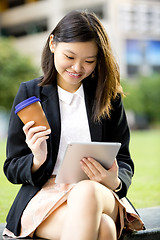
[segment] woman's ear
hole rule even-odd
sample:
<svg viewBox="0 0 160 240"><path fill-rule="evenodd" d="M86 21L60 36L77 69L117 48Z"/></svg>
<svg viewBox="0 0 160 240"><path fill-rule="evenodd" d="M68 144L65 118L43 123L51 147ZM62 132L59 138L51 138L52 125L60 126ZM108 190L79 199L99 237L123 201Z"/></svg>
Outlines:
<svg viewBox="0 0 160 240"><path fill-rule="evenodd" d="M53 54L54 52L54 46L55 48L54 39L54 35L52 33L50 36L49 44L50 50Z"/></svg>

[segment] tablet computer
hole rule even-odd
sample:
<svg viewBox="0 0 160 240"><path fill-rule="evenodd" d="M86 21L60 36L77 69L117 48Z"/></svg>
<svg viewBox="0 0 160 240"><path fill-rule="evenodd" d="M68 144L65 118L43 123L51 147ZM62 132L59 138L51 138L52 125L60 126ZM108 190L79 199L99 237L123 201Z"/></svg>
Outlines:
<svg viewBox="0 0 160 240"><path fill-rule="evenodd" d="M82 180L88 179L87 175L85 174L80 165L80 160L84 158L85 157L91 157L98 161L100 163L107 169L109 169L112 165L115 159L121 145L121 143L113 142L96 142L84 143L80 143L76 142L78 143L72 143L68 144L64 157L64 158L59 168L55 181L57 183L64 183L69 184L76 183Z"/></svg>

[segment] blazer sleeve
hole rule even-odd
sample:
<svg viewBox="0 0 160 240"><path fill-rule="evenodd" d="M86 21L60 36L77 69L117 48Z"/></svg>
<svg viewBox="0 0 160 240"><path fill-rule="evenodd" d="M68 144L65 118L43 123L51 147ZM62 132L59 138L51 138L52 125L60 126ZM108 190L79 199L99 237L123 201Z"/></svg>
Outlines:
<svg viewBox="0 0 160 240"><path fill-rule="evenodd" d="M28 147L25 141L25 135L22 128L23 128L23 123L15 113L14 110L16 105L25 99L29 97L30 97L29 91L28 91L25 83L22 83L14 100L10 116L9 128L8 129L7 150L7 156L6 160L4 164L4 172L9 181L16 184L24 184L39 185L43 177L44 168L43 164L40 168L36 173L32 174L31 171L32 164L33 159L33 155L31 151Z"/></svg>
<svg viewBox="0 0 160 240"><path fill-rule="evenodd" d="M120 96L116 98L116 99L112 104L112 109L111 114L110 123L105 130L105 134L110 137L109 138L107 137L107 140L115 142L119 142L121 143L121 147L117 155L117 161L119 168L119 178L121 179L122 183L122 189L118 192L116 193L118 194L120 198L125 197L127 194L128 189L131 183L134 172L134 164L131 158L129 149L130 137L130 133L124 108L121 96Z"/></svg>

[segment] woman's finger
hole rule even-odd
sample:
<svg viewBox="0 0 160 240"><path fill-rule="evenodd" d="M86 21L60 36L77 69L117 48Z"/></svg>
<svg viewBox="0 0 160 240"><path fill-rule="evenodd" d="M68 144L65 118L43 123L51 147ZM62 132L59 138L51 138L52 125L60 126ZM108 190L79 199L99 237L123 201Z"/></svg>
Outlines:
<svg viewBox="0 0 160 240"><path fill-rule="evenodd" d="M31 142L34 144L39 138L46 136L51 133L51 131L49 128L48 130L36 132L32 131L29 131L28 135L28 139L32 141Z"/></svg>
<svg viewBox="0 0 160 240"><path fill-rule="evenodd" d="M93 174L87 165L84 161L85 160L81 160L80 162L82 169L86 175L87 175L89 179L93 180L94 176Z"/></svg>
<svg viewBox="0 0 160 240"><path fill-rule="evenodd" d="M44 140L48 139L48 135L52 132L51 131L49 128L48 130L36 133L31 137L33 138L26 138L26 142L31 149L33 150L33 148L37 148Z"/></svg>
<svg viewBox="0 0 160 240"><path fill-rule="evenodd" d="M81 161L81 165L83 170L86 174L91 180L98 180L99 182L100 176L101 174L98 170L92 163L88 158L83 158Z"/></svg>
<svg viewBox="0 0 160 240"><path fill-rule="evenodd" d="M40 137L33 143L33 148L36 149L41 145L41 143L49 138L49 136L45 136L47 135Z"/></svg>
<svg viewBox="0 0 160 240"><path fill-rule="evenodd" d="M98 172L101 174L105 174L103 173L107 171L106 170L98 161L93 158L90 158L89 156L88 161L93 165L91 166L95 166L94 167L97 171Z"/></svg>
<svg viewBox="0 0 160 240"><path fill-rule="evenodd" d="M30 128L33 126L34 122L35 121L31 121L27 123L23 126L23 130L25 134L27 134Z"/></svg>
<svg viewBox="0 0 160 240"><path fill-rule="evenodd" d="M46 134L46 135L50 133L50 131L49 133L50 129L47 133L46 127L42 126L37 126L39 127L31 127L28 131L27 129L28 132L26 134L26 142L30 141L30 140L34 142L35 142L36 138L37 138L37 134L41 133L40 134L40 137L42 132L42 136ZM46 133L45 131L46 129Z"/></svg>
<svg viewBox="0 0 160 240"><path fill-rule="evenodd" d="M100 169L101 165L95 160L92 158L85 158L83 159L86 164L91 171L92 171L94 175L99 174L100 174Z"/></svg>

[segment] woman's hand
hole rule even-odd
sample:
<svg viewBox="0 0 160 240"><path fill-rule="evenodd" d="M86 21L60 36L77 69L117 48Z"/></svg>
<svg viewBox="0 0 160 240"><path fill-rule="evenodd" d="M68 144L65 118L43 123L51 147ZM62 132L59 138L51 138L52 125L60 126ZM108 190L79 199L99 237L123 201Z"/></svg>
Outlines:
<svg viewBox="0 0 160 240"><path fill-rule="evenodd" d="M26 136L26 142L28 146L31 150L34 156L33 160L32 171L33 172L35 172L45 161L47 157L47 144L46 140L50 137L47 135L51 133L51 131L50 129L46 130L46 127L42 126L32 127L32 126L34 123L34 121L31 121L24 125L23 130Z"/></svg>
<svg viewBox="0 0 160 240"><path fill-rule="evenodd" d="M120 184L120 180L118 177L118 165L116 159L115 160L112 166L109 170L107 170L98 162L95 159L91 158L83 158L80 162L83 170L89 178L91 180L93 180L100 183L113 190L115 190Z"/></svg>

